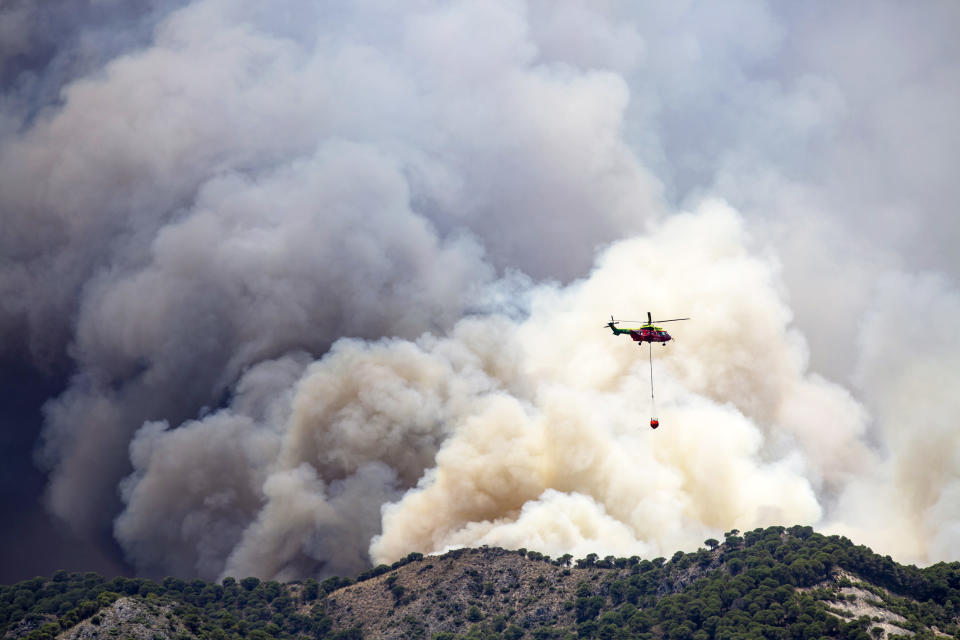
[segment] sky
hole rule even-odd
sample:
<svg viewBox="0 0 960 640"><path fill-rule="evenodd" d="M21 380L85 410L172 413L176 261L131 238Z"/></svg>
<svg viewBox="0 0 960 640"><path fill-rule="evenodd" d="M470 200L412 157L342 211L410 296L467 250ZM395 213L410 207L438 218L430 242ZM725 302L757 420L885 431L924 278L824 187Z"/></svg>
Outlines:
<svg viewBox="0 0 960 640"><path fill-rule="evenodd" d="M63 568L125 575L289 579L352 574L408 554L487 544L551 554L667 556L734 528L802 524L841 534L907 564L960 560L960 374L957 150L960 146L960 8L955 2L574 2L354 2L154 0L133 7L118 0L5 1L0 7L0 484L0 581L9 582ZM641 318L648 309L657 318L691 317L668 327L676 341L649 349L604 331L607 317ZM658 397L650 398L651 354Z"/></svg>

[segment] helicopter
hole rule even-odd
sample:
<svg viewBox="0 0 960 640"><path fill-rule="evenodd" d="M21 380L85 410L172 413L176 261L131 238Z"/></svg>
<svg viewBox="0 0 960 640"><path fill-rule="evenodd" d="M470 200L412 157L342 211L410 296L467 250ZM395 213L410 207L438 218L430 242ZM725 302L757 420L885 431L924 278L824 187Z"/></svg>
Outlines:
<svg viewBox="0 0 960 640"><path fill-rule="evenodd" d="M612 315L610 321L605 326L611 329L614 335L627 334L642 347L643 342L647 342L649 346L650 356L651 407L651 413L655 415L655 404L653 378L652 351L652 344L657 341L665 346L667 342L673 339L662 327L656 326L654 322L662 323L676 321L688 320L691 318L682 318L653 321L649 310L647 322L626 320L620 321L615 320ZM616 328L620 322L641 322L641 326L637 328ZM651 415L650 424L651 429L657 429L659 425L659 420Z"/></svg>
<svg viewBox="0 0 960 640"><path fill-rule="evenodd" d="M643 342L653 343L658 342L666 346L666 342L673 339L662 327L654 326L654 322L661 323L676 321L689 320L689 318L682 318L652 321L652 314L648 311L648 318L647 322L627 320L616 321L611 314L611 320L605 326L610 328L614 335L629 334L634 341L638 342L638 346L642 346ZM618 328L614 326L622 322L638 322L642 323L640 327L636 328Z"/></svg>

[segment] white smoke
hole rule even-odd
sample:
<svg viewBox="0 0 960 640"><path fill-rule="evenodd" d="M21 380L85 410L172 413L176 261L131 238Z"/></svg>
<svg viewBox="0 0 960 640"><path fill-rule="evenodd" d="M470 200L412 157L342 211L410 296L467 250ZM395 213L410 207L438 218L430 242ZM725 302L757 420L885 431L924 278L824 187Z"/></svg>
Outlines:
<svg viewBox="0 0 960 640"><path fill-rule="evenodd" d="M611 521L631 532L634 552L666 553L672 546L689 547L728 528L752 528L762 522L818 522L822 512L815 490L842 477L851 463L869 455L859 437L864 422L849 394L805 372L801 341L787 331L789 317L776 289L775 264L749 255L739 217L714 202L695 215L676 216L650 236L619 242L605 253L588 279L561 290L545 289L535 295L530 319L517 328L524 370L534 390L522 397L498 397L486 411L469 416L437 454L437 466L403 500L384 509L384 532L371 546L375 558L396 559L405 548L432 550L458 544L521 540L525 546L553 554L585 547ZM661 421L671 436L646 428L650 407L647 353L593 329L610 307L640 308L645 302L658 309L676 309L697 319L674 329L679 342L657 354ZM540 534L537 514L555 511L556 492L592 498L595 508L577 507L579 534L553 547ZM829 430L810 421L822 412L831 414ZM801 413L799 404L815 408Z"/></svg>

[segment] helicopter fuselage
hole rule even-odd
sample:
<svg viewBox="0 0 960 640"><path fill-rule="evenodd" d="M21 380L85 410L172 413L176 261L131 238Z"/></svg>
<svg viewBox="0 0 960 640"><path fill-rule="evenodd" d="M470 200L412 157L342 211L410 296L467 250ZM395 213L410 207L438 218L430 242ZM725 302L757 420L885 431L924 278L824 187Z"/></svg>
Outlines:
<svg viewBox="0 0 960 640"><path fill-rule="evenodd" d="M657 326L649 325L645 325L638 328L625 328L621 329L613 326L610 327L615 335L625 334L629 334L633 340L640 343L647 342L653 343L654 342L664 343L673 339L668 332Z"/></svg>

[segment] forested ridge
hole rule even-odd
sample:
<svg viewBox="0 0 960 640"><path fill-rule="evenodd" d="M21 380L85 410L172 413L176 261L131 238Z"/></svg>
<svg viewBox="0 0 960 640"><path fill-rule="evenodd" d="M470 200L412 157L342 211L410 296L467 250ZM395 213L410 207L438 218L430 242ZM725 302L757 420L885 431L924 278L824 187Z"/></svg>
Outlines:
<svg viewBox="0 0 960 640"><path fill-rule="evenodd" d="M414 553L390 566L382 565L354 577L335 577L284 584L252 578L225 578L220 584L169 577L157 581L141 578L105 578L94 573L58 573L0 587L0 632L4 637L31 640L75 639L122 640L265 640L269 638L324 640L333 638L520 639L580 638L693 640L747 638L791 640L960 637L960 563L941 563L923 568L901 565L843 537L820 535L807 526L727 532L723 541L708 539L698 551L654 559L587 556L577 561L568 555L554 560L540 553L489 548L456 550L437 557Z"/></svg>

